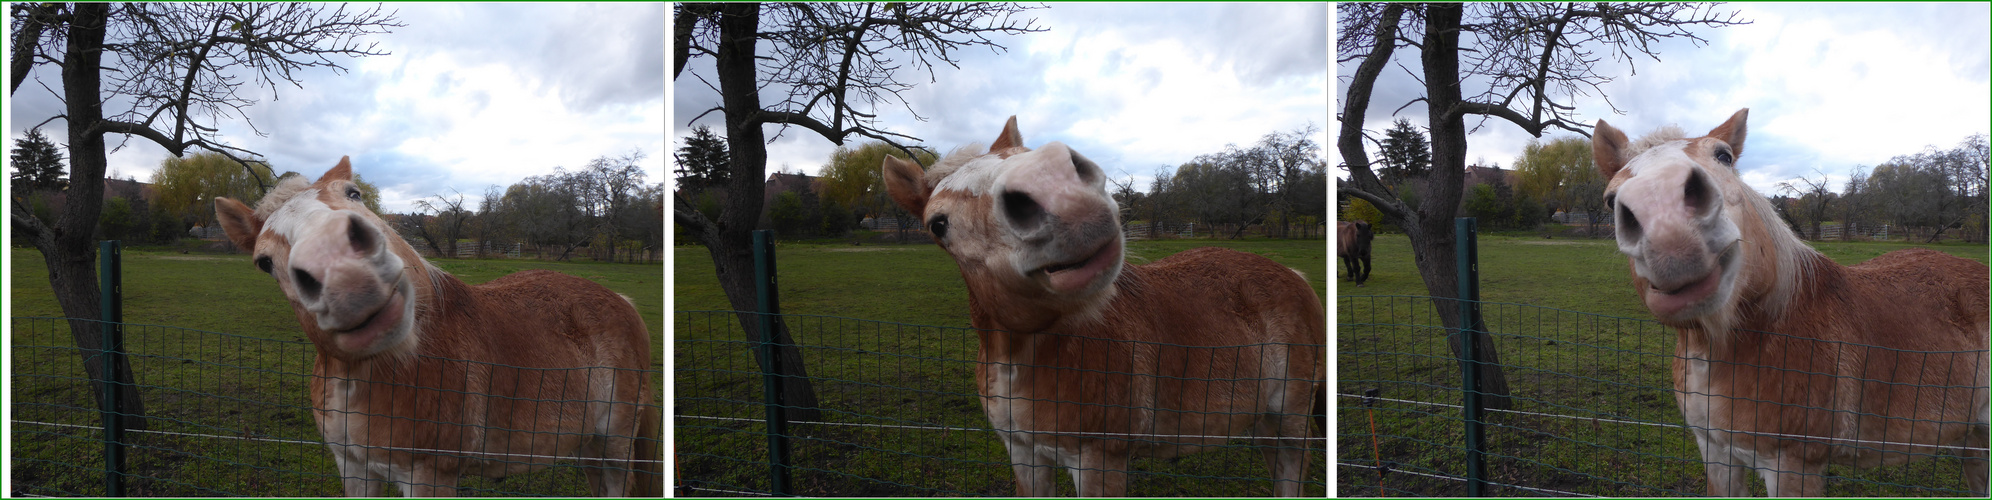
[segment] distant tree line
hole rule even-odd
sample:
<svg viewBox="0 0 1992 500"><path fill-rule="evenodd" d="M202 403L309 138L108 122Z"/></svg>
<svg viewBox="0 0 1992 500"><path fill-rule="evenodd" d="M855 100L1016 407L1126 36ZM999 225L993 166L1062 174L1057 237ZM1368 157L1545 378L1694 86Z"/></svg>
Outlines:
<svg viewBox="0 0 1992 500"><path fill-rule="evenodd" d="M1200 226L1222 230L1212 235L1237 238L1252 226L1265 227L1267 237L1326 237L1319 227L1327 216L1327 173L1321 145L1311 138L1319 130L1311 124L1296 130L1268 133L1250 147L1227 145L1223 151L1203 154L1173 169L1158 169L1147 192L1137 192L1125 185L1115 194L1123 209L1123 219L1150 222L1150 229L1191 221Z"/></svg>
<svg viewBox="0 0 1992 500"><path fill-rule="evenodd" d="M1836 226L1838 240L1877 236L1885 225L1894 239L1912 235L1928 243L1948 236L1970 242L1987 241L1987 135L1977 133L1946 150L1932 145L1915 154L1900 155L1872 168L1861 166L1835 191L1826 174L1782 182L1767 196L1791 230L1809 239L1822 239L1832 232L1824 229ZM1456 215L1478 217L1482 227L1512 230L1538 229L1544 223L1573 220L1579 214L1588 222L1586 235L1609 237L1610 210L1601 197L1606 181L1595 172L1589 139L1570 136L1546 140L1531 140L1513 164L1512 175L1495 176L1468 183ZM1397 197L1415 208L1424 193L1420 178L1429 166L1430 151L1422 132L1400 118L1380 142L1377 175L1382 183L1393 188ZM1382 227L1383 214L1365 201L1343 197L1343 219L1364 219ZM1559 212L1572 218L1554 219Z"/></svg>
<svg viewBox="0 0 1992 500"><path fill-rule="evenodd" d="M1176 167L1160 168L1146 191L1136 190L1133 181L1113 182L1112 193L1120 207L1124 224L1147 223L1148 230L1159 233L1163 227L1193 224L1208 236L1238 238L1250 228L1261 228L1269 237L1325 237L1320 225L1327 215L1327 180L1321 146L1311 138L1318 131L1311 125L1293 131L1269 133L1248 148L1230 144L1223 150L1199 156ZM886 155L904 158L914 154L922 165L930 166L941 156L928 148L899 149L879 140L850 147L839 147L805 190L790 184L800 177L788 172L777 173L769 181L771 191L783 187L770 199L762 225L786 238L837 237L857 229L886 227L918 229L918 224L886 197L879 167ZM724 142L707 127L697 127L677 151L679 192L694 208L711 216L724 204L724 160Z"/></svg>
<svg viewBox="0 0 1992 500"><path fill-rule="evenodd" d="M1987 185L1988 143L1986 134L1973 134L1947 150L1932 145L1917 153L1896 156L1872 168L1858 167L1837 193L1831 192L1824 174L1818 179L1802 178L1780 184L1780 195L1773 201L1797 231L1811 239L1823 238L1822 226L1829 222L1841 223L1840 240L1854 239L1856 231L1866 236L1885 224L1893 229L1891 236L1911 234L1924 242L1936 242L1947 235L1970 242L1982 243L1987 240Z"/></svg>
<svg viewBox="0 0 1992 500"><path fill-rule="evenodd" d="M415 202L415 211L391 218L406 240L441 256L455 257L457 241L477 243L473 251L477 258L508 252L515 244L545 260L570 260L578 255L599 261L622 262L648 262L660 260L663 243L663 184L649 184L639 162L647 156L639 150L620 156L601 156L574 170L558 167L550 174L529 177L508 187L488 186L480 202L472 206L461 192L436 194Z"/></svg>
<svg viewBox="0 0 1992 500"><path fill-rule="evenodd" d="M640 150L621 156L600 156L576 171L557 168L551 174L530 177L508 187L489 186L481 203L471 207L461 192L418 199L412 212L398 215L381 210L379 188L356 174L367 207L393 223L407 241L442 257L456 257L455 241L479 241L477 256L518 246L546 259L569 260L577 254L604 261L658 260L663 242L663 184L645 184L646 175L637 164L646 156ZM246 164L217 153L203 152L165 159L144 185L132 177L107 177L103 210L96 230L98 239L119 239L131 244L170 244L214 223L213 199L226 196L254 205L276 181L302 175L294 171L276 175L269 163L251 159ZM67 181L61 151L38 130L32 130L10 150L12 196L23 201L33 217L52 225L66 198Z"/></svg>

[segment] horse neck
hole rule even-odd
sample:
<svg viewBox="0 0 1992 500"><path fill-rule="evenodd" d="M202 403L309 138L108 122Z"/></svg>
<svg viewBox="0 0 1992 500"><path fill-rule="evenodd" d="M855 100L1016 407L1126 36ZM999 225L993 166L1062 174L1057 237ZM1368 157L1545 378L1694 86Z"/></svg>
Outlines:
<svg viewBox="0 0 1992 500"><path fill-rule="evenodd" d="M1718 332L1718 340L1724 330L1751 325L1772 326L1787 317L1806 291L1825 285L1818 280L1829 276L1821 274L1841 267L1809 246L1784 224L1767 200L1753 192L1745 193L1745 214L1732 215L1740 218L1743 242L1742 270L1744 282L1722 318L1706 324L1705 328Z"/></svg>
<svg viewBox="0 0 1992 500"><path fill-rule="evenodd" d="M978 331L980 344L980 355L983 361L1017 360L1028 353L1077 348L1079 342L1090 339L1118 339L1123 333L1117 327L1133 322L1144 303L1140 298L1146 294L1147 270L1137 265L1129 264L1124 266L1115 280L1115 294L1097 313L1086 317L1070 317L1060 320L1042 332L1018 332L1002 330L994 319L994 311L983 301L978 299L974 287L970 291L971 323Z"/></svg>
<svg viewBox="0 0 1992 500"><path fill-rule="evenodd" d="M1819 307L1835 307L1821 295L1846 285L1847 269L1794 238L1781 244L1766 242L1769 248L1754 244L1742 250L1755 255L1770 255L1776 257L1762 263L1744 262L1750 283L1744 286L1719 320L1702 322L1701 327L1679 328L1680 349L1696 358L1733 359L1740 349L1761 349L1765 344L1796 340L1803 329L1790 327L1791 320L1816 315Z"/></svg>

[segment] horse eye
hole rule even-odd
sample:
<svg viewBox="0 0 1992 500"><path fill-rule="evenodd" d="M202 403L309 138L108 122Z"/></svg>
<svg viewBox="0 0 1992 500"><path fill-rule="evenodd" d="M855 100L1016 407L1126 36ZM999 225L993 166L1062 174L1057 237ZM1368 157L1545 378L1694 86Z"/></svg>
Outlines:
<svg viewBox="0 0 1992 500"><path fill-rule="evenodd" d="M1615 193L1609 193L1605 195L1605 201L1608 206L1616 208L1616 197Z"/></svg>
<svg viewBox="0 0 1992 500"><path fill-rule="evenodd" d="M357 201L362 201L363 194L355 187L349 187L347 190L346 195L350 200Z"/></svg>
<svg viewBox="0 0 1992 500"><path fill-rule="evenodd" d="M1733 166L1734 159L1729 149L1725 148L1718 148L1714 153L1715 158L1723 164Z"/></svg>
<svg viewBox="0 0 1992 500"><path fill-rule="evenodd" d="M260 256L254 259L254 263L260 270L266 273L270 273L272 271L273 263L271 258L267 256Z"/></svg>
<svg viewBox="0 0 1992 500"><path fill-rule="evenodd" d="M948 221L946 215L939 215L928 222L929 231L933 234L936 239L944 239L948 228Z"/></svg>

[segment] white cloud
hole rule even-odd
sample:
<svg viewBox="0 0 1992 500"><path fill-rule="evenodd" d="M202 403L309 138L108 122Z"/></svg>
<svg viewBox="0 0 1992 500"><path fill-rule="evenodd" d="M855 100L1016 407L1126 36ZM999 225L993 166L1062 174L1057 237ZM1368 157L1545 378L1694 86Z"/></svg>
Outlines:
<svg viewBox="0 0 1992 500"><path fill-rule="evenodd" d="M338 75L324 69L300 72L302 88L281 84L274 100L267 89L244 89L261 100L246 111L264 137L259 137L240 121L223 121L221 135L228 144L264 154L278 168L316 177L344 155L352 155L356 171L383 188L383 209L406 212L418 198L460 190L474 203L488 185L512 185L527 176L550 173L556 165L575 169L600 156L620 156L638 148L649 156L642 164L652 183L665 179L663 56L663 4L420 4L390 5L408 26L370 38L393 55L339 60L351 70ZM58 107L52 97L31 83L12 97L11 136L18 137ZM111 169L144 180L167 154L144 140L133 140L109 157ZM44 131L61 138L60 121Z"/></svg>
<svg viewBox="0 0 1992 500"><path fill-rule="evenodd" d="M1603 118L1634 136L1674 123L1693 134L1710 129L1739 108L1750 108L1748 143L1740 164L1746 182L1768 194L1775 194L1775 184L1800 177L1818 179L1823 172L1838 190L1853 169L1922 150L1926 146L1951 147L1970 134L1985 133L1992 122L1992 86L1988 86L1987 25L1992 23L1986 4L1812 4L1750 3L1724 5L1717 10L1736 10L1752 24L1693 30L1710 42L1704 46L1677 39L1656 44L1662 60L1636 59L1637 75L1621 64L1600 71L1618 77L1602 89L1625 115L1613 114L1601 97L1577 99L1577 114L1587 123ZM1468 157L1509 164L1531 137L1510 124L1490 120L1491 125L1470 136ZM1387 114L1417 95L1401 92L1418 85L1393 66L1379 83L1366 128L1380 133L1391 124ZM1423 106L1411 106L1400 113L1422 126L1426 118ZM1399 51L1405 67L1417 70L1416 50Z"/></svg>
<svg viewBox="0 0 1992 500"><path fill-rule="evenodd" d="M1315 140L1327 145L1326 8L1309 4L1155 4L1057 4L1029 13L1046 32L996 38L1011 50L997 55L978 49L958 53L960 70L942 65L929 83L925 74L902 78L919 84L905 94L909 105L929 121L917 121L900 108L882 109L879 127L918 137L940 150L993 139L1007 116L1017 115L1027 145L1062 141L1100 163L1116 179L1132 176L1142 189L1157 166L1175 166L1230 144L1249 145L1269 133L1295 130L1311 122L1320 129ZM788 164L813 174L835 146L811 133L795 130L769 145L769 172ZM690 119L713 105L718 97L691 73L710 74L711 61L697 61L675 83L674 138L690 135ZM720 124L719 113L702 118L698 124Z"/></svg>

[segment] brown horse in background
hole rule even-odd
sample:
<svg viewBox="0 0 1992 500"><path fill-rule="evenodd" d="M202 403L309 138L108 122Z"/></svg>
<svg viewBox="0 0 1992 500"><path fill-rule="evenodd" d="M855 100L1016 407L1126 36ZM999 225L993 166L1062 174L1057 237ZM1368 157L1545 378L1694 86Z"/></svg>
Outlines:
<svg viewBox="0 0 1992 500"><path fill-rule="evenodd" d="M255 266L275 278L317 352L309 391L315 420L337 464L347 496L379 496L386 482L394 482L405 496L454 496L460 476L468 474L496 478L536 470L568 457L581 461L592 493L599 496L662 496L660 417L650 381L650 334L629 300L591 281L550 271L525 271L470 286L424 260L382 220L363 205L347 159L313 183L293 177L266 194L255 209L225 197L214 202L223 228L234 245L251 253Z"/></svg>
<svg viewBox="0 0 1992 500"><path fill-rule="evenodd" d="M1629 257L1635 291L1658 320L1679 330L1673 372L1677 400L1702 452L1711 496L1748 496L1747 473L1760 474L1772 496L1820 496L1829 462L1865 467L1902 463L1960 449L1968 488L1980 498L1987 493L1988 405L1987 401L1988 269L1984 264L1925 249L1896 250L1852 267L1839 265L1803 243L1780 219L1769 202L1741 181L1735 166L1745 147L1747 108L1701 137L1689 138L1670 126L1634 142L1600 119L1593 140L1595 163L1609 183L1604 196L1615 212L1617 246Z"/></svg>
<svg viewBox="0 0 1992 500"><path fill-rule="evenodd" d="M1360 288L1370 275L1371 266L1371 247L1374 236L1369 221L1338 221L1338 254L1349 277Z"/></svg>
<svg viewBox="0 0 1992 500"><path fill-rule="evenodd" d="M1299 496L1308 471L1309 423L1325 401L1325 306L1302 275L1259 255L1214 248L1191 249L1146 265L1124 266L1124 243L1115 202L1104 189L1105 173L1089 160L1056 141L1032 150L1024 146L1013 116L990 148L964 147L924 172L918 164L887 156L882 167L890 195L903 208L922 217L936 242L955 259L969 290L971 322L980 336L976 381L984 410L1009 452L1019 496L1055 495L1055 467L1068 468L1082 496L1124 496L1131 460L1140 457L1168 458L1225 444L1232 436L1251 436L1272 471L1276 495Z"/></svg>

